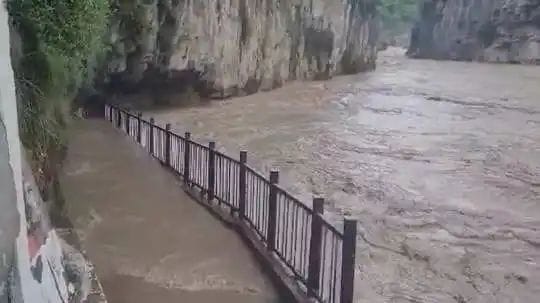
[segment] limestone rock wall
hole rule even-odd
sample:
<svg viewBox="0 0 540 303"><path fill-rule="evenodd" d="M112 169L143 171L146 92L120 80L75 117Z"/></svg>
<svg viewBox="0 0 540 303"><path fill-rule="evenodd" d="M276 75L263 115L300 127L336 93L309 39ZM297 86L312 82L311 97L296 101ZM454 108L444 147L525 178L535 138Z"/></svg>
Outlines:
<svg viewBox="0 0 540 303"><path fill-rule="evenodd" d="M353 73L374 68L376 55L375 47L377 35L374 0L126 0L118 2L111 37L113 47L108 66L110 81L113 85L125 85L129 88L140 87L141 82L150 81L152 85L169 83L171 87L178 88L187 83L196 83L199 90L213 97L224 97L270 89L280 86L287 80L300 79L324 79L339 73Z"/></svg>
<svg viewBox="0 0 540 303"><path fill-rule="evenodd" d="M540 64L540 0L422 0L419 20L412 30L409 54L414 57L442 59L470 60L494 62L519 63Z"/></svg>

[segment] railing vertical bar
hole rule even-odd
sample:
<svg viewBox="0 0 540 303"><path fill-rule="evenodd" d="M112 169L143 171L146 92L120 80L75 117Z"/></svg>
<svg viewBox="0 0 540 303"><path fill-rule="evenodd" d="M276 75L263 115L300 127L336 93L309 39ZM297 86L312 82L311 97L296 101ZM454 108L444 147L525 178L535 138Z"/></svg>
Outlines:
<svg viewBox="0 0 540 303"><path fill-rule="evenodd" d="M333 250L332 248L333 256L333 278L331 279L332 283L331 287L332 293L332 302L336 302L336 296L337 288L336 290L337 277L338 267L337 269L338 263L338 259L337 261L338 255L337 248L339 244L337 243L339 242L337 237L333 234Z"/></svg>
<svg viewBox="0 0 540 303"><path fill-rule="evenodd" d="M322 229L321 216L324 210L324 200L321 198L315 198L313 201L313 214L311 224L311 235L309 253L308 283L309 295L314 296L318 294L319 286L319 282L321 265L321 245Z"/></svg>
<svg viewBox="0 0 540 303"><path fill-rule="evenodd" d="M255 216L255 208L258 203L256 203L255 196L256 195L255 188L255 179L253 175L251 173L250 175L250 189L251 187L250 194L249 206L250 208L250 219L254 225L255 223L256 225ZM256 228L258 229L258 225Z"/></svg>
<svg viewBox="0 0 540 303"><path fill-rule="evenodd" d="M201 185L201 190L205 195L206 193L205 184L207 179L204 177L206 176L204 168L204 163L206 163L207 159L205 158L205 154L203 149L199 147L197 147L198 152L199 156L199 181Z"/></svg>
<svg viewBox="0 0 540 303"><path fill-rule="evenodd" d="M171 124L169 123L167 123L165 129L165 163L169 168L171 165Z"/></svg>
<svg viewBox="0 0 540 303"><path fill-rule="evenodd" d="M198 169L197 169L199 165L199 154L197 148L194 144L191 144L191 152L192 164L194 164L190 167L191 171L190 177L193 182L193 184L196 184L197 183L198 175Z"/></svg>
<svg viewBox="0 0 540 303"><path fill-rule="evenodd" d="M197 156L197 168L195 174L196 172L197 178L197 183L201 184L202 186L203 182L201 181L203 178L202 172L203 174L202 167L203 157L201 148L198 147L200 146L194 146Z"/></svg>
<svg viewBox="0 0 540 303"><path fill-rule="evenodd" d="M263 212L264 214L265 204L269 201L265 201L265 197L263 193L264 189L263 181L260 180L262 179L256 178L257 198L256 196L257 205L256 203L257 209L257 226L258 224L260 230L263 230L263 225L264 227L262 220Z"/></svg>
<svg viewBox="0 0 540 303"><path fill-rule="evenodd" d="M293 252L293 264L295 268L297 268L298 262L297 256L298 250L297 251L298 245L298 223L299 219L298 217L299 211L298 207L295 207L294 210L295 214L294 215L294 233L293 240L294 246L292 250Z"/></svg>
<svg viewBox="0 0 540 303"><path fill-rule="evenodd" d="M265 203L265 201L261 200L259 200L260 197L258 193L259 189L259 183L258 179L254 176L253 177L253 198L252 203L254 215L253 213L253 221L258 230L261 231L260 225L258 224L257 220L257 216L259 211L260 205ZM265 236L266 238L266 233Z"/></svg>
<svg viewBox="0 0 540 303"><path fill-rule="evenodd" d="M265 193L266 188L265 183L262 179L257 179L257 183L258 191L259 201L265 201L266 196ZM266 208L264 202L259 204L258 215L258 225L261 226L261 229L265 226L264 221L265 210Z"/></svg>
<svg viewBox="0 0 540 303"><path fill-rule="evenodd" d="M119 109L117 109L117 128L119 128L120 130L121 126L121 113Z"/></svg>
<svg viewBox="0 0 540 303"><path fill-rule="evenodd" d="M155 133L156 131L155 138L155 150L157 159L161 160L159 161L162 162L162 133L160 129L159 128L155 128Z"/></svg>
<svg viewBox="0 0 540 303"><path fill-rule="evenodd" d="M275 250L276 226L276 212L277 200L276 202L277 194L277 190L276 185L279 181L279 171L271 171L270 176L270 191L269 195L268 204L269 209L268 216L269 217L267 231L267 242L269 250Z"/></svg>
<svg viewBox="0 0 540 303"><path fill-rule="evenodd" d="M195 173L197 177L197 183L201 184L204 182L201 182L202 178L202 156L201 149L198 147L200 146L195 145L194 148L197 155L197 165Z"/></svg>
<svg viewBox="0 0 540 303"><path fill-rule="evenodd" d="M251 186L251 178L252 180L251 174L247 174L246 179L246 200L245 202L246 216L250 221L251 219L251 197L252 193Z"/></svg>
<svg viewBox="0 0 540 303"><path fill-rule="evenodd" d="M264 192L263 194L264 188L263 183L260 179L256 179L257 197L257 204L258 208L257 213L257 219L256 221L258 226L263 226L264 205Z"/></svg>
<svg viewBox="0 0 540 303"><path fill-rule="evenodd" d="M304 254L304 235L305 237L304 229L304 225L305 225L304 221L304 217L303 213L305 212L302 212L300 218L301 216L301 228L302 232L300 234L300 253L299 260L300 274L305 277Z"/></svg>
<svg viewBox="0 0 540 303"><path fill-rule="evenodd" d="M334 266L333 261L335 252L334 247L334 241L333 237L330 233L329 236L328 234L329 238L330 245L329 245L331 249L329 254L330 260L329 272L328 285L329 298L329 302L334 302L333 300L333 296L332 279L334 272Z"/></svg>
<svg viewBox="0 0 540 303"><path fill-rule="evenodd" d="M225 158L222 157L221 160L221 168L219 172L220 173L221 183L221 197L224 201L227 197L227 193L226 195L227 188L226 190L227 182L225 179Z"/></svg>
<svg viewBox="0 0 540 303"><path fill-rule="evenodd" d="M181 176L183 173L183 140L178 137L176 137L176 144L177 152L176 159L177 171Z"/></svg>
<svg viewBox="0 0 540 303"><path fill-rule="evenodd" d="M259 231L261 230L259 225L257 219L260 204L266 203L262 200L259 200L260 197L258 193L258 186L259 182L257 178L254 176L252 177L253 181L253 200L251 201L253 209L253 215L252 220L255 225ZM266 238L266 233L265 236Z"/></svg>
<svg viewBox="0 0 540 303"><path fill-rule="evenodd" d="M293 228L293 219L294 205L288 202L287 207L287 229L286 227L287 232L286 234L288 246L287 254L289 259L289 263L294 265L294 257L292 252L293 242L294 229Z"/></svg>
<svg viewBox="0 0 540 303"><path fill-rule="evenodd" d="M152 141L150 141L151 133L151 128L149 123L147 123L146 126L146 132L145 130L146 136L146 148L149 153L152 154L151 152L150 143L152 143ZM151 122L151 119L150 120Z"/></svg>
<svg viewBox="0 0 540 303"><path fill-rule="evenodd" d="M290 207L291 203L287 203L284 197L282 202L283 207L282 212L283 221L282 225L283 233L283 238L284 244L282 248L283 254L286 258L287 262L293 264L291 263L292 257L289 252L292 245L292 238L291 238L293 230L292 229L292 221L289 205Z"/></svg>
<svg viewBox="0 0 540 303"><path fill-rule="evenodd" d="M225 197L224 192L224 183L225 181L223 177L224 161L223 157L220 157L219 160L219 181L220 179L219 185L219 189L220 197L219 204L223 203L220 201Z"/></svg>
<svg viewBox="0 0 540 303"><path fill-rule="evenodd" d="M340 294L341 303L353 303L354 287L355 257L356 251L357 224L357 220L346 219L344 222L344 230L342 252L341 286L341 296Z"/></svg>
<svg viewBox="0 0 540 303"><path fill-rule="evenodd" d="M190 142L191 134L188 132L185 133L184 158L184 181L188 186L190 183Z"/></svg>
<svg viewBox="0 0 540 303"><path fill-rule="evenodd" d="M167 148L166 150L167 144L167 131L160 131L161 133L161 140L162 158L164 163L167 164Z"/></svg>
<svg viewBox="0 0 540 303"><path fill-rule="evenodd" d="M207 198L209 202L213 201L214 199L215 176L215 149L216 143L212 141L212 142L209 143L208 166L208 185L207 183L208 189Z"/></svg>
<svg viewBox="0 0 540 303"><path fill-rule="evenodd" d="M178 173L182 173L181 161L182 151L181 140L178 140L178 137L176 141L177 151L178 149L177 156L177 171Z"/></svg>
<svg viewBox="0 0 540 303"><path fill-rule="evenodd" d="M153 117L151 119L150 117L149 134L149 145L150 151L149 151L151 155L154 155L154 125L155 121Z"/></svg>
<svg viewBox="0 0 540 303"><path fill-rule="evenodd" d="M281 227L283 230L282 239L281 252L284 257L287 261L288 258L287 253L287 247L288 243L287 234L289 231L287 225L287 205L284 204L281 210L282 214L282 218Z"/></svg>
<svg viewBox="0 0 540 303"><path fill-rule="evenodd" d="M268 228L270 220L270 203L265 203L267 204L263 204L263 206L261 210L263 214L263 219L262 226L268 230ZM271 184L264 183L266 182L261 181L262 186L263 196L264 197L263 201L270 201L270 193L272 189L272 182L269 183ZM265 198L268 197L268 200Z"/></svg>
<svg viewBox="0 0 540 303"><path fill-rule="evenodd" d="M191 177L193 181L193 185L198 183L199 174L199 170L198 168L200 167L199 160L199 154L197 146L195 144L191 144L191 154L193 166L191 168Z"/></svg>
<svg viewBox="0 0 540 303"><path fill-rule="evenodd" d="M238 212L239 208L239 193L238 189L239 189L237 185L239 177L239 164L237 161L233 166L234 171L233 176L233 183L231 184L233 193L234 193L234 197L233 199L234 203L233 204L235 208L235 211Z"/></svg>
<svg viewBox="0 0 540 303"><path fill-rule="evenodd" d="M202 188L204 192L204 194L207 194L208 186L208 174L209 154L209 150L207 150L203 148L200 149L201 155L201 178Z"/></svg>
<svg viewBox="0 0 540 303"><path fill-rule="evenodd" d="M130 119L129 110L126 110L125 115L125 125L126 133L129 137L130 135Z"/></svg>
<svg viewBox="0 0 540 303"><path fill-rule="evenodd" d="M232 163L229 159L228 162L228 174L227 183L228 201L230 206L230 210L231 216L234 212L234 208L233 205L234 197L232 189L232 181L233 179L231 178L232 168Z"/></svg>
<svg viewBox="0 0 540 303"><path fill-rule="evenodd" d="M283 204L282 215L283 219L282 228L284 232L283 233L283 241L282 252L286 260L290 263L289 247L291 243L290 242L289 236L291 232L289 224L289 219L290 214L289 213L289 209L290 203Z"/></svg>
<svg viewBox="0 0 540 303"><path fill-rule="evenodd" d="M285 245L285 240L286 242L285 236L287 232L285 228L285 224L284 206L282 203L282 199L281 195L278 195L277 199L276 208L276 250L282 253L284 249ZM264 224L268 225L268 223Z"/></svg>
<svg viewBox="0 0 540 303"><path fill-rule="evenodd" d="M140 145L141 143L141 120L142 114L140 111L137 115L137 141Z"/></svg>
<svg viewBox="0 0 540 303"><path fill-rule="evenodd" d="M327 238L327 234L328 230L324 227L322 234L322 256L320 264L321 269L320 282L320 297L324 299L323 300L324 302L326 286L325 285L325 274L327 270L326 264Z"/></svg>
<svg viewBox="0 0 540 303"><path fill-rule="evenodd" d="M222 196L224 201L228 200L227 199L226 186L227 179L226 181L226 161L223 157L222 162L221 174L222 184Z"/></svg>
<svg viewBox="0 0 540 303"><path fill-rule="evenodd" d="M165 134L160 128L158 131L160 135L159 136L160 140L159 142L159 146L160 152L159 157L162 162L165 163L165 139L164 141Z"/></svg>
<svg viewBox="0 0 540 303"><path fill-rule="evenodd" d="M227 200L226 187L226 163L224 158L222 158L221 167L221 171L222 189L222 194L223 200Z"/></svg>
<svg viewBox="0 0 540 303"><path fill-rule="evenodd" d="M260 227L258 226L257 219L258 206L263 203L265 202L263 201L258 201L259 197L257 193L258 182L255 176L253 175L251 176L252 182L252 200L250 201L252 209L253 214L251 219L253 223L260 232Z"/></svg>
<svg viewBox="0 0 540 303"><path fill-rule="evenodd" d="M257 202L258 200L257 207L257 219L258 225L260 229L267 237L268 242L268 232L267 234L268 226L264 223L264 219L266 208L270 203L268 199L266 195L266 185L265 181L261 180L260 178L256 178L257 188Z"/></svg>
<svg viewBox="0 0 540 303"><path fill-rule="evenodd" d="M279 224L278 230L279 229L281 235L278 235L278 238L280 238L280 248L279 246L280 251L285 251L285 246L287 233L289 232L285 227L286 218L285 213L286 202L284 196L281 196L278 200L278 213L280 217L279 222L278 220Z"/></svg>
<svg viewBox="0 0 540 303"><path fill-rule="evenodd" d="M305 268L305 275L309 277L310 247L311 239L313 235L311 233L311 225L313 220L313 216L312 216L308 215L306 215L306 223L304 228L305 228L306 235L309 235L309 237L306 236L306 238L305 247L307 252L305 256L304 264Z"/></svg>
<svg viewBox="0 0 540 303"><path fill-rule="evenodd" d="M246 174L246 198L245 202L246 216L247 219L251 220L251 193L251 178L252 180L251 174Z"/></svg>

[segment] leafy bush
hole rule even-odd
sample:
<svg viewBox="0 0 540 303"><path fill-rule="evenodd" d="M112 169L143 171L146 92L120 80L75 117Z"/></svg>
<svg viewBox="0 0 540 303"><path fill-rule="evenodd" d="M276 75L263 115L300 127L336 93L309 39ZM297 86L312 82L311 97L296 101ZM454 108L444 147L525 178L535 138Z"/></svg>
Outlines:
<svg viewBox="0 0 540 303"><path fill-rule="evenodd" d="M104 50L103 38L107 27L110 10L108 0L9 0L8 7L15 25L23 39L24 59L25 63L32 63L32 66L23 66L25 73L32 76L44 93L60 95L72 94L87 78L87 61ZM34 64L46 70L37 71Z"/></svg>
<svg viewBox="0 0 540 303"><path fill-rule="evenodd" d="M19 109L19 118L22 143L31 151L34 164L34 169L39 180L43 179L40 185L42 189L50 175L48 171L53 165L49 161L52 154L61 151L65 142L62 134L66 123L66 113L72 100L80 87L91 83L97 58L103 55L106 50L104 39L107 30L110 8L108 0L8 0L7 4L15 32L20 36L21 41L20 52L12 55L16 81Z"/></svg>
<svg viewBox="0 0 540 303"><path fill-rule="evenodd" d="M378 0L377 8L381 18L383 30L390 35L398 35L409 31L417 13L417 7L419 0Z"/></svg>

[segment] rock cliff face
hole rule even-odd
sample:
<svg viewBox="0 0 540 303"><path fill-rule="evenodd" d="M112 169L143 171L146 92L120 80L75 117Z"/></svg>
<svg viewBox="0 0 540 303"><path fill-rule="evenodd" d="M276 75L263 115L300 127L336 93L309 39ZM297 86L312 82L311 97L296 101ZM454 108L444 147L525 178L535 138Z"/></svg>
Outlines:
<svg viewBox="0 0 540 303"><path fill-rule="evenodd" d="M159 84L176 90L188 85L193 85L201 92L212 97L224 97L270 89L280 86L287 80L300 79L324 79L339 73L353 73L374 68L376 56L376 44L377 36L374 0L123 0L118 2L112 33L112 57L109 61L108 69L111 85L132 89L134 84L140 88L147 84L155 88Z"/></svg>
<svg viewBox="0 0 540 303"><path fill-rule="evenodd" d="M540 64L540 0L423 0L420 9L420 17L412 32L409 54L414 57L442 59L471 60L495 62L520 63Z"/></svg>

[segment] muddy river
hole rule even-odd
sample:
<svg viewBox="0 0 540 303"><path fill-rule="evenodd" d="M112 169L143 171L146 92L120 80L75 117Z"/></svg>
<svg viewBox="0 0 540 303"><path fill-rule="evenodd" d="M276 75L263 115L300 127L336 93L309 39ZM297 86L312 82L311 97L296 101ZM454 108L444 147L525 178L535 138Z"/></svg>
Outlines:
<svg viewBox="0 0 540 303"><path fill-rule="evenodd" d="M358 218L360 235L358 239L355 298L357 302L539 302L540 292L540 67L511 65L498 65L406 59L400 50L392 49L379 55L378 70L358 75L339 77L327 82L297 82L271 92L152 113L157 121L171 122L178 131L190 130L196 138L203 140L215 139L222 150L234 155L241 149L249 150L249 163L261 170L280 169L282 185L309 203L312 196L325 196L330 219L339 224L343 214Z"/></svg>

